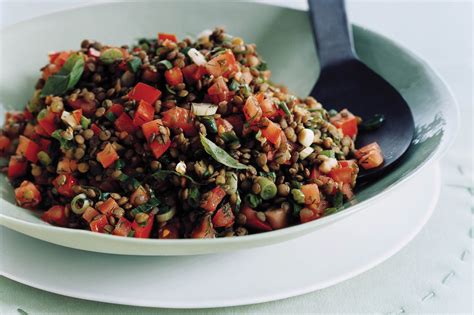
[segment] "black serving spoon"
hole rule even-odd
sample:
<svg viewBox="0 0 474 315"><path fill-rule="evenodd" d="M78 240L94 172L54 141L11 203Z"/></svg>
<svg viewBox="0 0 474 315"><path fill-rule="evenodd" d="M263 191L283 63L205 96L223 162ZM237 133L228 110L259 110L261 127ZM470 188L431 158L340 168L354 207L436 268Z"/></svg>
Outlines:
<svg viewBox="0 0 474 315"><path fill-rule="evenodd" d="M358 59L354 49L350 30L346 15L344 0L308 0L310 17L312 22L314 36L321 69L319 79L310 94L326 107L340 110L346 108L356 115L362 117L363 121L372 119L375 115L383 115L384 121L377 129L370 131L359 131L356 142L356 147L361 147L372 142L377 142L383 151L384 163L376 169L366 170L361 169L358 179L365 180L378 176L391 167L407 150L413 138L414 130L414 120L408 105L398 91L387 82Z"/></svg>

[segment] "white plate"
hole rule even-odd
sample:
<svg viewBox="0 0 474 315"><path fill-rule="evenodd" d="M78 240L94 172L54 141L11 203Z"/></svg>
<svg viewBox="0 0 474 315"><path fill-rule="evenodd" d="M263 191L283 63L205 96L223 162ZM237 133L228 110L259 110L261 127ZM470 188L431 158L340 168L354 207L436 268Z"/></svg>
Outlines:
<svg viewBox="0 0 474 315"><path fill-rule="evenodd" d="M1 227L3 238L1 252L3 253L1 271L4 276L33 287L72 297L118 304L175 308L193 308L216 307L251 304L291 297L330 286L355 276L373 267L393 255L409 242L421 229L432 213L439 195L440 173L438 166L425 169L403 186L365 210L338 223L298 239L271 246L231 253L196 256L155 257L125 256L95 253L71 249L40 241ZM423 186L423 193L418 193Z"/></svg>

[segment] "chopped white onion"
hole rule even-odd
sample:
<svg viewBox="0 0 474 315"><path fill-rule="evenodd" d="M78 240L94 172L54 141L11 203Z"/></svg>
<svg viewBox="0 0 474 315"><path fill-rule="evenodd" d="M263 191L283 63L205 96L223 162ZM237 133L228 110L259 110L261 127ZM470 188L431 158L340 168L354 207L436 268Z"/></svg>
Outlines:
<svg viewBox="0 0 474 315"><path fill-rule="evenodd" d="M320 166L319 165L319 170L323 173L328 173L339 164L335 158L329 158L325 160L324 160Z"/></svg>
<svg viewBox="0 0 474 315"><path fill-rule="evenodd" d="M199 116L206 116L213 115L217 112L218 106L213 104L205 103L192 103L191 110L194 115Z"/></svg>
<svg viewBox="0 0 474 315"><path fill-rule="evenodd" d="M64 111L63 111L61 116L61 120L69 126L74 128L79 125L75 118L70 112Z"/></svg>
<svg viewBox="0 0 474 315"><path fill-rule="evenodd" d="M300 160L304 160L306 158L315 151L314 150L312 147L306 147L306 148L299 152L299 156Z"/></svg>
<svg viewBox="0 0 474 315"><path fill-rule="evenodd" d="M314 132L310 129L304 129L300 131L298 135L298 140L304 147L308 147L313 143L314 137Z"/></svg>
<svg viewBox="0 0 474 315"><path fill-rule="evenodd" d="M181 161L176 165L175 170L176 172L182 175L184 175L186 172L186 164L182 161Z"/></svg>
<svg viewBox="0 0 474 315"><path fill-rule="evenodd" d="M199 66L204 66L207 62L206 58L205 57L201 52L194 48L191 48L187 53L188 55L195 64Z"/></svg>

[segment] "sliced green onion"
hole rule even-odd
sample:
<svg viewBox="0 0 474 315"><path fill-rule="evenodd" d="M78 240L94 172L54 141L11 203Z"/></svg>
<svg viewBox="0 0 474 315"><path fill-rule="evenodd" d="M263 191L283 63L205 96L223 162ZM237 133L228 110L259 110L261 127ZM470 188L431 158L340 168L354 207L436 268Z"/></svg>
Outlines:
<svg viewBox="0 0 474 315"><path fill-rule="evenodd" d="M111 64L122 59L123 59L123 52L118 48L109 48L104 51L101 54L99 58L103 63L107 64Z"/></svg>
<svg viewBox="0 0 474 315"><path fill-rule="evenodd" d="M167 91L171 94L175 95L177 93L167 84L166 83L165 87Z"/></svg>
<svg viewBox="0 0 474 315"><path fill-rule="evenodd" d="M81 125L83 129L87 129L89 126L91 122L92 121L88 118L84 116L82 116L81 119Z"/></svg>
<svg viewBox="0 0 474 315"><path fill-rule="evenodd" d="M132 59L127 62L127 66L130 71L134 73L136 73L140 68L142 64L142 63L141 59L137 57L133 57Z"/></svg>
<svg viewBox="0 0 474 315"><path fill-rule="evenodd" d="M322 151L318 154L326 156L330 158L335 158L335 152L332 150L324 150Z"/></svg>
<svg viewBox="0 0 474 315"><path fill-rule="evenodd" d="M199 116L208 116L213 115L217 112L218 106L213 104L203 103L192 103L191 107L191 111L194 115Z"/></svg>
<svg viewBox="0 0 474 315"><path fill-rule="evenodd" d="M38 159L41 163L42 165L47 166L51 163L51 159L49 155L44 151L39 151L37 155Z"/></svg>
<svg viewBox="0 0 474 315"><path fill-rule="evenodd" d="M291 116L291 113L286 103L282 101L278 102L278 107L284 111L284 112L287 116Z"/></svg>
<svg viewBox="0 0 474 315"><path fill-rule="evenodd" d="M217 133L217 127L216 122L213 116L202 116L201 115L200 120L205 126L208 131L209 132L214 134Z"/></svg>
<svg viewBox="0 0 474 315"><path fill-rule="evenodd" d="M170 207L166 212L162 213L158 212L158 213L156 216L156 220L161 223L164 222L166 222L173 218L176 213L176 207Z"/></svg>
<svg viewBox="0 0 474 315"><path fill-rule="evenodd" d="M173 68L173 66L170 61L166 60L161 60L163 61L158 62L158 65L162 65L168 70Z"/></svg>
<svg viewBox="0 0 474 315"><path fill-rule="evenodd" d="M220 135L220 136L226 143L235 142L233 141L239 142L239 139L236 134L232 129L231 131L225 132Z"/></svg>
<svg viewBox="0 0 474 315"><path fill-rule="evenodd" d="M71 209L75 214L80 215L84 213L86 209L90 206L90 202L89 201L84 193L80 193L82 194L77 195L72 199L71 204Z"/></svg>
<svg viewBox="0 0 474 315"><path fill-rule="evenodd" d="M246 195L245 200L249 205L250 207L254 209L258 207L262 202L262 201L261 197L250 193Z"/></svg>
<svg viewBox="0 0 474 315"><path fill-rule="evenodd" d="M236 173L234 172L226 172L225 175L225 185L224 183L223 188L226 192L226 193L230 195L231 194L237 192L238 184L238 178Z"/></svg>
<svg viewBox="0 0 474 315"><path fill-rule="evenodd" d="M299 189L295 189L295 188L291 190L291 191L293 198L296 202L300 204L304 204L305 196L303 192Z"/></svg>
<svg viewBox="0 0 474 315"><path fill-rule="evenodd" d="M265 177L259 177L257 180L258 184L260 185L261 189L260 195L263 200L267 200L271 199L275 197L277 193L277 188L274 182L269 179Z"/></svg>
<svg viewBox="0 0 474 315"><path fill-rule="evenodd" d="M236 80L232 80L230 84L229 85L229 89L233 91L237 91L240 87L240 85Z"/></svg>
<svg viewBox="0 0 474 315"><path fill-rule="evenodd" d="M118 169L122 169L125 165L126 164L124 160L120 159L116 161L115 164L115 168Z"/></svg>

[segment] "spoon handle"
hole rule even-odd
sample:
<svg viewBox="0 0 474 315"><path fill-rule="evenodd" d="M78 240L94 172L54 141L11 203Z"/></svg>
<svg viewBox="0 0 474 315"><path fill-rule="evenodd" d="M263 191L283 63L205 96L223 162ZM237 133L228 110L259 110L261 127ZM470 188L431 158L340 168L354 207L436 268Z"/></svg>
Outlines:
<svg viewBox="0 0 474 315"><path fill-rule="evenodd" d="M310 17L312 22L312 27L321 69L337 64L346 60L355 58L355 54L353 46L351 31L347 19L344 0L308 0Z"/></svg>

